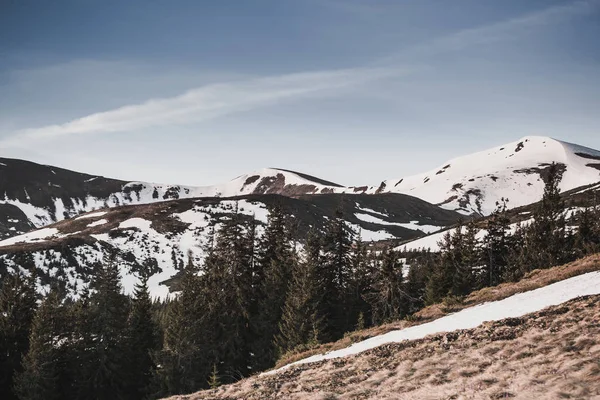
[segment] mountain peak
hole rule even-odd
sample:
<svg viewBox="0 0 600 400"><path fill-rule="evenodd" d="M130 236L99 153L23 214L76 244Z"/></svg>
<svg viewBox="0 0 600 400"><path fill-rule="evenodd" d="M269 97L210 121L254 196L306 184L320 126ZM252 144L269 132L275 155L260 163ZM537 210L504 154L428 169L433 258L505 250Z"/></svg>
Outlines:
<svg viewBox="0 0 600 400"><path fill-rule="evenodd" d="M367 190L371 192L386 192L403 193L415 196L448 209L469 213L490 214L494 209L497 201L502 197L508 198L512 208L536 202L543 194L545 172L552 162L558 164L562 172L561 190L565 191L600 181L600 151L543 136L525 136L519 140L497 147L452 159L442 164L438 168L422 174L384 181L378 188L372 187Z"/></svg>

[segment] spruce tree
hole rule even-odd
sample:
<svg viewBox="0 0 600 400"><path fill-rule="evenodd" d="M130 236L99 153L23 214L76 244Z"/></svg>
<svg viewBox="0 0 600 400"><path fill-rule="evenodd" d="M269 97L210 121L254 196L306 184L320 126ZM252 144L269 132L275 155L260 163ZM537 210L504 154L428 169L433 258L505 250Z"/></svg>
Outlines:
<svg viewBox="0 0 600 400"><path fill-rule="evenodd" d="M295 265L292 281L290 285L279 326L279 332L275 340L279 356L302 345L319 343L319 338L323 321L318 309L323 293L317 273L321 258L321 245L319 239L313 231L308 236L305 248L305 259Z"/></svg>
<svg viewBox="0 0 600 400"><path fill-rule="evenodd" d="M433 304L439 302L449 295L460 297L464 296L472 291L474 287L474 268L479 264L479 251L476 236L477 228L472 221L465 227L461 220L456 229L447 232L439 243L440 249L439 259L430 276L425 290L426 304Z"/></svg>
<svg viewBox="0 0 600 400"><path fill-rule="evenodd" d="M479 265L479 254L478 243L476 236L478 229L472 220L467 225L464 233L456 233L453 238L453 244L450 250L450 256L454 265L454 272L452 286L450 292L451 295L461 297L466 295L472 291L474 287L474 269Z"/></svg>
<svg viewBox="0 0 600 400"><path fill-rule="evenodd" d="M478 286L481 287L497 285L502 282L507 273L510 252L513 245L509 230L510 230L510 220L506 214L507 204L508 200L502 198L500 202L497 202L495 210L487 221L486 229L487 233L483 240L482 252L482 261L484 268L478 276Z"/></svg>
<svg viewBox="0 0 600 400"><path fill-rule="evenodd" d="M379 324L402 318L407 314L408 308L408 298L405 293L402 268L403 264L399 260L398 254L390 248L386 248L382 253L374 274L372 287L373 291L367 298L371 305L373 318L373 324Z"/></svg>
<svg viewBox="0 0 600 400"><path fill-rule="evenodd" d="M278 204L270 212L264 234L259 243L258 253L255 271L253 279L255 283L256 293L256 310L252 319L254 341L252 345L252 351L254 355L253 364L256 369L264 369L273 365L276 357L276 351L274 343L274 338L278 331L278 324L281 319L289 284L292 276L292 271L296 262L295 251L291 246L291 240L286 218Z"/></svg>
<svg viewBox="0 0 600 400"><path fill-rule="evenodd" d="M537 268L548 268L566 261L567 257L566 224L564 214L564 204L560 196L559 184L562 177L561 172L557 164L553 163L549 168L546 176L543 197L536 207L533 216L533 222L527 227L525 237L525 254L522 267L524 273Z"/></svg>
<svg viewBox="0 0 600 400"><path fill-rule="evenodd" d="M527 259L528 250L527 248L528 244L526 239L527 237L527 231L528 227L521 223L517 223L514 231L510 238L511 238L511 245L508 252L507 259L507 264L502 279L503 282L514 282L519 280L523 275L526 270L525 266L529 266Z"/></svg>
<svg viewBox="0 0 600 400"><path fill-rule="evenodd" d="M220 386L221 384L220 378L218 372L218 370L215 363L214 365L213 363L213 367L208 383L209 388L214 389Z"/></svg>
<svg viewBox="0 0 600 400"><path fill-rule="evenodd" d="M359 233L351 252L351 261L349 309L350 317L352 321L356 321L356 329L362 329L366 327L367 321L372 321L371 312L371 307L369 303L366 299L372 290L373 268L373 258L372 253L369 253L366 243L362 241Z"/></svg>
<svg viewBox="0 0 600 400"><path fill-rule="evenodd" d="M204 260L202 280L203 326L207 332L203 335L210 344L210 353L209 368L213 363L217 363L223 382L228 383L238 380L252 372L251 345L253 336L250 324L251 308L253 295L252 274L254 267L254 248L255 232L252 224L243 223L241 215L235 214L224 222L217 236L214 248ZM209 374L205 374L205 383Z"/></svg>
<svg viewBox="0 0 600 400"><path fill-rule="evenodd" d="M158 328L152 318L152 304L149 293L147 283L148 278L147 275L141 275L140 282L136 285L127 327L126 349L127 357L125 361L127 365L127 388L126 393L128 399L145 399L150 392L150 388L151 380L155 372L155 365L151 356L158 347L158 341L157 334Z"/></svg>
<svg viewBox="0 0 600 400"><path fill-rule="evenodd" d="M428 279L433 271L436 259L434 254L429 251L421 251L406 260L410 267L405 282L405 289L409 302L408 314L412 314L418 311L424 306L425 298L425 291Z"/></svg>
<svg viewBox="0 0 600 400"><path fill-rule="evenodd" d="M188 261L182 272L182 276L179 285L178 297L167 305L163 347L156 355L156 364L161 366L156 369L154 388L156 388L155 396L165 396L177 394L190 393L203 387L210 370L209 356L215 352L207 332L208 327L204 327L205 315L208 311L205 307L203 289L197 268L192 259L191 255L188 255ZM212 248L207 248L208 255L212 254Z"/></svg>
<svg viewBox="0 0 600 400"><path fill-rule="evenodd" d="M596 204L594 206L582 209L576 213L575 218L578 227L575 236L574 245L577 257L580 257L600 251L600 209Z"/></svg>
<svg viewBox="0 0 600 400"><path fill-rule="evenodd" d="M68 326L68 320L65 314L64 307L61 303L62 297L57 288L52 288L50 292L42 302L35 314L29 339L29 349L22 362L22 372L16 376L15 383L16 392L20 400L48 400L61 399L67 396L61 384L61 376L65 374L65 366L66 346L68 346L69 334L66 330Z"/></svg>
<svg viewBox="0 0 600 400"><path fill-rule="evenodd" d="M17 399L13 389L13 382L14 376L22 371L21 364L22 357L28 352L31 327L36 308L36 293L35 284L36 280L35 269L31 270L29 277L24 277L17 265L14 272L4 277L0 294L0 355L0 399Z"/></svg>
<svg viewBox="0 0 600 400"><path fill-rule="evenodd" d="M425 304L429 305L437 303L449 294L452 287L455 268L452 251L453 241L453 235L451 231L447 231L439 243L440 249L440 253L432 270L427 283L425 291ZM455 232L461 232L463 225L459 225Z"/></svg>
<svg viewBox="0 0 600 400"><path fill-rule="evenodd" d="M118 267L112 259L104 262L98 266L96 275L91 283L92 292L83 311L80 315L81 343L76 374L76 397L82 399L125 399L126 395L125 348L126 327L128 312L128 299L122 292Z"/></svg>
<svg viewBox="0 0 600 400"><path fill-rule="evenodd" d="M328 340L335 340L354 327L356 322L349 312L349 306L351 295L351 273L352 269L351 250L353 232L343 219L343 213L341 209L336 210L334 217L327 224L324 240L324 257L320 267L319 275L325 295L322 301L322 314L325 320L324 337Z"/></svg>

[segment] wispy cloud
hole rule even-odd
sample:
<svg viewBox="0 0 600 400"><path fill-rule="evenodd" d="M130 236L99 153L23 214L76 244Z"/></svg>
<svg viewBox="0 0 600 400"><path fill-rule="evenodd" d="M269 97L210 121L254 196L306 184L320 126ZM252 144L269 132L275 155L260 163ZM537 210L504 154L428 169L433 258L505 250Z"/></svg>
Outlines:
<svg viewBox="0 0 600 400"><path fill-rule="evenodd" d="M575 17L588 15L598 11L600 7L600 0L578 0L536 11L527 14L493 23L457 31L422 44L406 49L399 53L378 60L378 65L443 53L457 51L471 47L520 37L526 31L567 21Z"/></svg>
<svg viewBox="0 0 600 400"><path fill-rule="evenodd" d="M69 135L129 131L164 125L198 122L233 113L276 103L294 98L320 95L362 84L371 81L406 73L407 70L379 68L355 68L283 75L216 84L211 84L191 90L178 96L167 98L153 99L140 104L130 105L107 111L93 114L62 124L22 130L5 139L0 140L0 146L21 146L30 144L40 140Z"/></svg>
<svg viewBox="0 0 600 400"><path fill-rule="evenodd" d="M596 11L600 5L600 0L579 0L551 7L525 15L484 26L463 30L434 40L391 57L379 60L378 65L385 65L380 68L356 68L292 74L205 85L174 97L154 99L143 102L85 116L62 124L18 131L0 141L0 146L11 147L26 146L41 140L71 135L130 131L152 127L203 121L236 112L249 110L293 99L334 93L346 88L378 80L410 73L410 69L400 66L402 60L410 60L413 64L422 56L460 50L467 47L513 38L527 30L560 22Z"/></svg>
<svg viewBox="0 0 600 400"><path fill-rule="evenodd" d="M464 30L442 38L433 42L429 47L434 51L442 49L451 50L455 50L474 45L479 44L492 42L518 36L525 30L548 25L559 23L577 16L589 14L596 10L600 4L600 0L581 0L569 2L565 4L551 7L521 16L480 27Z"/></svg>

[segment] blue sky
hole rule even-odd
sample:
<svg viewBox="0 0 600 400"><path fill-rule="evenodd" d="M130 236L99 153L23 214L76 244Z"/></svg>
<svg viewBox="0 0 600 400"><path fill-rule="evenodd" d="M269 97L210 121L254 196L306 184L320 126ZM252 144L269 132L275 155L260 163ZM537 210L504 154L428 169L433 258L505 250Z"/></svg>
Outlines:
<svg viewBox="0 0 600 400"><path fill-rule="evenodd" d="M112 177L199 185L221 182L262 167L271 166L297 170L348 185L375 184L386 178L397 178L436 167L450 158L514 140L526 135L545 135L600 149L600 0L278 0L228 1L2 0L0 6L0 155L21 158Z"/></svg>

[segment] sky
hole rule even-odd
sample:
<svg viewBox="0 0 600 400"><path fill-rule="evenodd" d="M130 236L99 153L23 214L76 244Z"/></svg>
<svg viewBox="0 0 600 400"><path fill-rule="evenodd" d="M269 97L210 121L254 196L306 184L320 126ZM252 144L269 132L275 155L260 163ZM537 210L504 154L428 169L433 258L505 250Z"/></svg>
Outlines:
<svg viewBox="0 0 600 400"><path fill-rule="evenodd" d="M0 156L27 160L120 179L195 185L217 184L264 167L277 167L299 171L345 185L374 185L386 178L399 178L435 168L451 158L510 142L528 135L542 135L600 149L600 13L600 0L231 0L227 1L193 0L0 0Z"/></svg>

